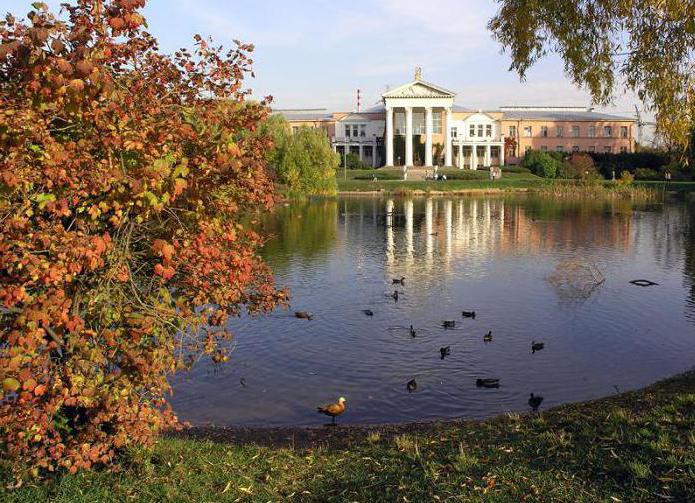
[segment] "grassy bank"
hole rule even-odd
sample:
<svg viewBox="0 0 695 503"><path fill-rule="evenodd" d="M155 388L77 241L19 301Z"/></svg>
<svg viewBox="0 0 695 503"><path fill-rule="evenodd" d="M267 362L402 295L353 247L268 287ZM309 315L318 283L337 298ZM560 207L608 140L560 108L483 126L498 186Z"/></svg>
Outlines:
<svg viewBox="0 0 695 503"><path fill-rule="evenodd" d="M594 187L594 193L588 194L584 191L579 195L576 190L557 190L557 187L572 186L576 182L569 180L556 180L550 181L534 175L520 167L505 169L502 179L493 182L489 180L489 173L484 170L473 171L469 170L439 170L448 176L448 181L402 181L402 171L395 169L359 170L347 170L344 177L343 171L339 171L337 179L339 192L344 193L367 192L383 192L393 194L413 192L495 192L499 191L506 192L524 191L541 192L549 196L562 197L566 196L591 197L595 196L600 187ZM634 192L638 199L645 199L646 188L660 194L665 190L669 192L695 192L695 182L672 182L665 186L663 182L655 182L637 181L632 186L622 189L621 197L629 197L628 192ZM607 181L602 185L609 189L614 188L614 183ZM377 181L371 179L376 175ZM605 192L610 196L616 194Z"/></svg>
<svg viewBox="0 0 695 503"><path fill-rule="evenodd" d="M306 430L273 430L266 432L219 432L212 440L164 439L152 453L138 453L121 474L93 473L65 477L49 484L31 484L14 491L0 489L0 499L7 502L66 501L362 501L587 501L695 501L695 373L691 372L639 391L588 403L565 406L535 415L510 415L487 421L366 428L345 428Z"/></svg>

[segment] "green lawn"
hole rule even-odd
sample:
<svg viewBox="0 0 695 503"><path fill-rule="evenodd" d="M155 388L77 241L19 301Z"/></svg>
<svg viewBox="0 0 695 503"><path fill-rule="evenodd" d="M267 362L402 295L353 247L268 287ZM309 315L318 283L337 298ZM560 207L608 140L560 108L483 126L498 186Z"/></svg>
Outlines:
<svg viewBox="0 0 695 503"><path fill-rule="evenodd" d="M207 501L392 501L415 502L448 501L648 502L659 501L695 501L695 371L642 390L583 404L570 405L537 414L510 415L487 421L362 429L337 428L329 437L315 432L308 448L293 447L292 431L259 436L262 442L279 435L289 447L264 447L252 443L237 445L197 440L169 439L161 441L153 453L141 453L133 458L122 473L90 473L60 478L56 482L27 484L15 491L0 488L0 500L8 502ZM3 488L11 481L5 476L2 481Z"/></svg>
<svg viewBox="0 0 695 503"><path fill-rule="evenodd" d="M482 170L439 170L450 178L446 181L402 181L402 171L398 169L357 170L337 171L338 191L343 192L361 192L384 191L390 193L408 191L422 191L426 192L435 191L451 192L460 191L487 191L494 189L505 191L530 190L541 188L550 182L533 174L521 167L515 167L510 170L503 170L503 179L490 182L488 171ZM695 191L695 182L672 182L666 186L666 191L689 192ZM664 190L664 182L636 181L635 186L643 186L657 190ZM371 180L374 174L379 179L375 182ZM554 182L563 182L563 180L554 180ZM606 181L606 186L612 183Z"/></svg>

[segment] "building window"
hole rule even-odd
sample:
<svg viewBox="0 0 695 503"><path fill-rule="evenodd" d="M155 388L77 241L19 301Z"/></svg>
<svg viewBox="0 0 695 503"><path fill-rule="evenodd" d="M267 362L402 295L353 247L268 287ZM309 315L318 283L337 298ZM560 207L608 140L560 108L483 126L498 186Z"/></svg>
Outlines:
<svg viewBox="0 0 695 503"><path fill-rule="evenodd" d="M541 151L543 152L547 152L548 148L547 145L542 145L540 148Z"/></svg>
<svg viewBox="0 0 695 503"><path fill-rule="evenodd" d="M480 124L478 125L477 126L477 136L482 138L483 136L483 126L484 125Z"/></svg>
<svg viewBox="0 0 695 503"><path fill-rule="evenodd" d="M513 125L511 126L509 126L509 136L513 138L516 138L517 134L517 127Z"/></svg>
<svg viewBox="0 0 695 503"><path fill-rule="evenodd" d="M540 131L541 138L542 137L547 137L548 135L548 130L547 126L541 126Z"/></svg>
<svg viewBox="0 0 695 503"><path fill-rule="evenodd" d="M351 135L351 127L348 125L346 125L345 128L345 136L349 138Z"/></svg>
<svg viewBox="0 0 695 503"><path fill-rule="evenodd" d="M612 153L612 146L606 145L608 146L604 146L604 152L607 153Z"/></svg>
<svg viewBox="0 0 695 503"><path fill-rule="evenodd" d="M405 113L394 113L395 131L395 135L405 135Z"/></svg>
<svg viewBox="0 0 695 503"><path fill-rule="evenodd" d="M572 137L577 138L580 136L580 127L578 126L572 126Z"/></svg>
<svg viewBox="0 0 695 503"><path fill-rule="evenodd" d="M353 130L352 131L352 136L356 138L357 137L359 136L359 125L356 124L352 126Z"/></svg>
<svg viewBox="0 0 695 503"><path fill-rule="evenodd" d="M604 126L603 129L603 136L606 137L611 137L612 135L612 127L610 126Z"/></svg>
<svg viewBox="0 0 695 503"><path fill-rule="evenodd" d="M591 138L594 138L596 135L596 127L594 126L589 126L588 128L588 132L587 136Z"/></svg>
<svg viewBox="0 0 695 503"><path fill-rule="evenodd" d="M525 153L529 153L527 152L531 151L531 146L525 146Z"/></svg>
<svg viewBox="0 0 695 503"><path fill-rule="evenodd" d="M527 137L531 137L532 135L532 126L525 126L524 129L524 136Z"/></svg>
<svg viewBox="0 0 695 503"><path fill-rule="evenodd" d="M360 137L366 137L366 126L367 125L364 124L360 125Z"/></svg>
<svg viewBox="0 0 695 503"><path fill-rule="evenodd" d="M297 134L299 132L300 128L300 126L292 126L292 134Z"/></svg>
<svg viewBox="0 0 695 503"><path fill-rule="evenodd" d="M557 126L556 129L556 137L560 138L563 137L563 126Z"/></svg>
<svg viewBox="0 0 695 503"><path fill-rule="evenodd" d="M471 137L475 137L475 127L474 125L470 125L469 130L469 136Z"/></svg>
<svg viewBox="0 0 695 503"><path fill-rule="evenodd" d="M457 127L452 127L451 130L451 137L453 138L457 138Z"/></svg>
<svg viewBox="0 0 695 503"><path fill-rule="evenodd" d="M627 153L627 151L628 151L626 146L621 146L620 149L620 153Z"/></svg>
<svg viewBox="0 0 695 503"><path fill-rule="evenodd" d="M492 137L492 125L486 125L485 132L486 130L486 137Z"/></svg>
<svg viewBox="0 0 695 503"><path fill-rule="evenodd" d="M440 112L433 112L433 133L436 134L441 134L442 132L442 113Z"/></svg>
<svg viewBox="0 0 695 503"><path fill-rule="evenodd" d="M580 147L578 145L574 145L573 147L572 145L572 151L574 152L578 152L580 151Z"/></svg>
<svg viewBox="0 0 695 503"><path fill-rule="evenodd" d="M623 138L628 138L628 127L626 126L621 126L620 129L620 137Z"/></svg>
<svg viewBox="0 0 695 503"><path fill-rule="evenodd" d="M413 113L413 134L416 135L425 134L425 113Z"/></svg>
<svg viewBox="0 0 695 503"><path fill-rule="evenodd" d="M556 152L564 152L564 146L560 145L556 146Z"/></svg>
<svg viewBox="0 0 695 503"><path fill-rule="evenodd" d="M594 145L592 145L588 147L588 151L591 152L596 152L596 146Z"/></svg>

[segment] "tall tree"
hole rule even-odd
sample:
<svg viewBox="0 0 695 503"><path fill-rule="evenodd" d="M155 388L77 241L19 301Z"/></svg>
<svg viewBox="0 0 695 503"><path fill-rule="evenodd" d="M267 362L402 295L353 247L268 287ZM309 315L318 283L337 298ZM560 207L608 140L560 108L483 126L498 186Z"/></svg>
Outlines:
<svg viewBox="0 0 695 503"><path fill-rule="evenodd" d="M634 91L656 114L658 132L671 143L686 152L689 133L695 124L695 0L580 0L572 2L549 0L498 0L500 7L496 16L490 21L489 26L495 37L512 56L511 68L524 78L529 68L549 52L558 52L564 60L566 72L578 86L588 88L596 104L609 104L618 84L623 84Z"/></svg>
<svg viewBox="0 0 695 503"><path fill-rule="evenodd" d="M161 55L153 38L143 30L142 0L77 0L67 8L67 19L56 18L38 1L24 23L9 15L0 24L0 362L0 449L36 472L61 469L78 470L98 464L111 465L125 446L150 442L160 429L177 422L166 402L170 375L206 356L217 362L226 361L225 342L232 336L227 325L228 316L266 311L285 300L286 293L275 289L270 272L257 253L264 239L250 228L257 214L271 206L275 198L264 158L273 140L256 132L269 113L266 103L249 103L242 79L251 72L250 45L241 44L227 52L197 37L195 51L181 50L171 57Z"/></svg>

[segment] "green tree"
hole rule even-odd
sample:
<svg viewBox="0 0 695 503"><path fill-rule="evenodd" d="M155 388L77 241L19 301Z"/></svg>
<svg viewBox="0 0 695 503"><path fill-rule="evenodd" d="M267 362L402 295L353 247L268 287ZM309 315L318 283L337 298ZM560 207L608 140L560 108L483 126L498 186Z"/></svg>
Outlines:
<svg viewBox="0 0 695 503"><path fill-rule="evenodd" d="M581 0L573 2L559 2L555 0L498 0L501 8L488 25L494 36L511 54L512 60L511 68L524 78L529 68L549 52L559 53L564 60L566 72L578 86L587 88L597 104L605 105L611 101L617 82L623 82L639 96L656 115L659 133L685 154L690 134L695 124L695 0Z"/></svg>
<svg viewBox="0 0 695 503"><path fill-rule="evenodd" d="M336 171L340 164L340 156L333 151L325 134L322 130L307 128L302 128L294 134L283 134L277 131L275 150L272 163L278 180L290 194L317 195L331 195L337 192ZM276 127L277 123L270 126Z"/></svg>
<svg viewBox="0 0 695 503"><path fill-rule="evenodd" d="M535 150L529 150L526 154L523 161L523 166L529 169L532 173L545 178L555 178L557 174L559 166L559 162L548 153Z"/></svg>

